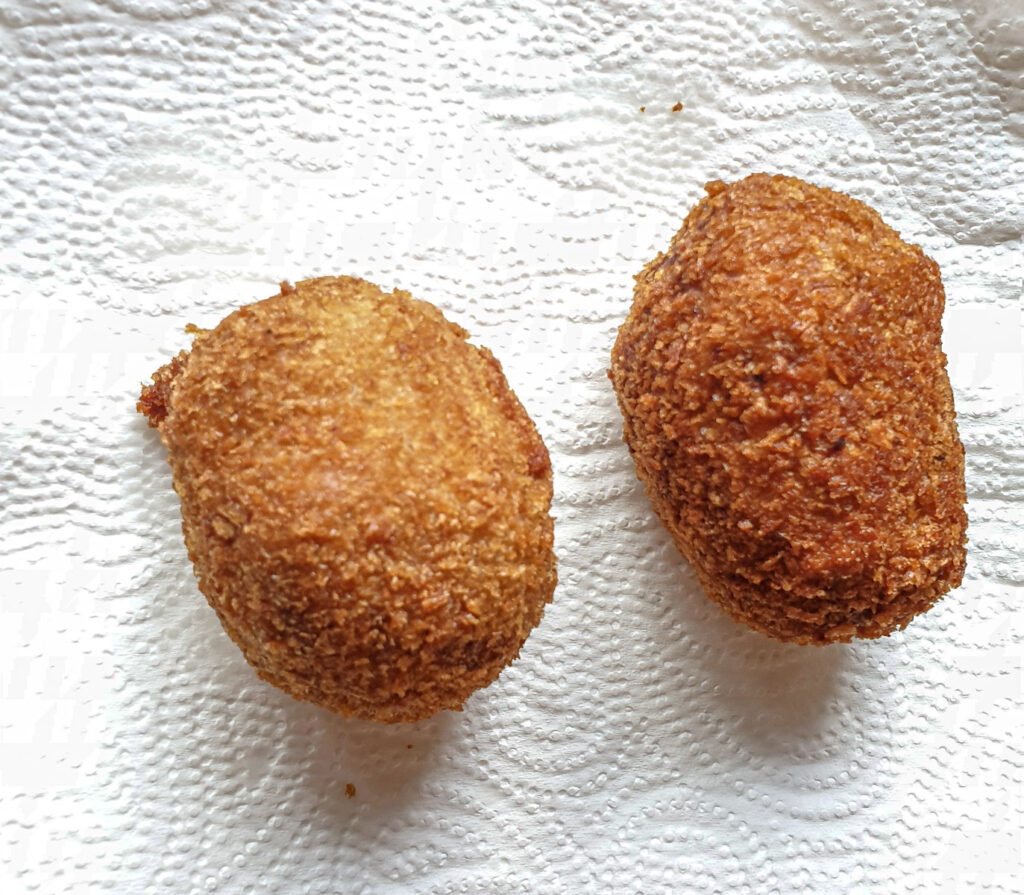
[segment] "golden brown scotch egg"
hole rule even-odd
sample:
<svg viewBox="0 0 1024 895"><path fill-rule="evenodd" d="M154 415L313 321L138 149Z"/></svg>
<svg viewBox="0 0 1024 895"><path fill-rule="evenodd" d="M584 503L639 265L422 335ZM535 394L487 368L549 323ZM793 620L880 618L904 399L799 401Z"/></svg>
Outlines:
<svg viewBox="0 0 1024 895"><path fill-rule="evenodd" d="M467 343L467 332L446 320L438 309L401 291L388 294L362 279L324 277L282 286L281 294L238 309L155 374L138 405L166 444L182 511L185 540L200 586L223 626L261 677L295 697L347 715L390 722L420 720L442 709L458 709L473 691L490 683L513 660L552 596L556 579L551 516L552 474L546 447L490 352Z"/></svg>
<svg viewBox="0 0 1024 895"><path fill-rule="evenodd" d="M696 571L707 593L735 619L780 640L812 644L884 635L900 628L961 582L965 564L966 531L964 461L940 337L944 295L937 265L916 246L907 244L868 206L847 196L788 177L755 174L732 185L714 181L664 252L637 276L633 305L614 346L610 373L624 418L625 439L656 512Z"/></svg>

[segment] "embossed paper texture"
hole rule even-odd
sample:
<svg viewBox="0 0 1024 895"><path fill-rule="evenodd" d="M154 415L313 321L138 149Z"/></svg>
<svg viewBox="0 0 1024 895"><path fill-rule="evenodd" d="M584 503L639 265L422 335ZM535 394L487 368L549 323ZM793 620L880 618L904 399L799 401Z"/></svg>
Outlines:
<svg viewBox="0 0 1024 895"><path fill-rule="evenodd" d="M208 0L7 1L0 10L0 285L0 596L1 600L0 887L4 892L447 893L1018 893L1024 890L1021 556L1024 547L1021 296L1024 273L1024 6L1006 0L555 3L215 2ZM406 727L348 721L294 701L255 678L196 589L162 446L133 410L140 382L189 341L184 324L211 325L239 304L274 294L279 280L352 273L434 302L497 355L553 455L560 587L518 661L458 712ZM621 440L621 422L606 373L611 345L631 300L632 276L666 244L706 182L763 170L790 173L863 199L940 263L947 292L945 341L967 459L971 543L965 584L905 631L882 640L816 649L780 645L735 624L707 600L651 511Z"/></svg>

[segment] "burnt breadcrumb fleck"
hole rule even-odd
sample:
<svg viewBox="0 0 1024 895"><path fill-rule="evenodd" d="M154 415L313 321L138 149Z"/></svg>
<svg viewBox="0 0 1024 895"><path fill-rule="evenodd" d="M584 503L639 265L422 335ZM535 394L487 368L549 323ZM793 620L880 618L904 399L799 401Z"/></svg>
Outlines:
<svg viewBox="0 0 1024 895"><path fill-rule="evenodd" d="M965 566L966 530L964 460L940 336L944 294L937 265L916 246L906 244L870 207L847 196L788 177L756 174L734 184L711 183L668 247L637 276L633 305L614 346L610 374L625 421L624 436L652 504L709 594L735 619L782 641L818 643L882 636L902 627L961 582Z"/></svg>
<svg viewBox="0 0 1024 895"><path fill-rule="evenodd" d="M156 372L137 404L165 442L181 507L186 545L203 592L229 634L261 677L296 697L344 714L389 722L420 720L442 709L458 709L473 691L490 683L515 656L551 598L556 580L553 540L551 465L544 444L490 352L467 343L467 334L428 303L351 278L320 278L283 286L278 296L238 309L211 331L197 332L193 347Z"/></svg>

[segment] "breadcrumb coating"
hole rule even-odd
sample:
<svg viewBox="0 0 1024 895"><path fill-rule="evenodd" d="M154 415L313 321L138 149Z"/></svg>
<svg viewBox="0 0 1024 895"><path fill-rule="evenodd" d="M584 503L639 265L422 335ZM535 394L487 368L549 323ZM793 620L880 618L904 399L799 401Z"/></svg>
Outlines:
<svg viewBox="0 0 1024 895"><path fill-rule="evenodd" d="M185 542L203 593L258 675L296 697L346 715L389 722L421 720L442 709L458 709L473 691L492 682L517 653L553 595L556 579L553 539L551 466L544 444L490 352L467 343L467 332L445 319L437 308L399 291L388 295L364 280L325 277L283 286L280 295L238 309L211 331L196 331L193 347L156 372L137 405L162 435L181 502Z"/></svg>
<svg viewBox="0 0 1024 895"><path fill-rule="evenodd" d="M787 177L756 174L731 185L714 181L670 243L637 277L633 305L614 346L610 374L623 413L625 438L651 502L710 596L735 619L780 640L814 644L885 635L902 627L962 581L966 552L964 459L940 337L944 295L937 265L916 246L906 244L870 207L843 194Z"/></svg>

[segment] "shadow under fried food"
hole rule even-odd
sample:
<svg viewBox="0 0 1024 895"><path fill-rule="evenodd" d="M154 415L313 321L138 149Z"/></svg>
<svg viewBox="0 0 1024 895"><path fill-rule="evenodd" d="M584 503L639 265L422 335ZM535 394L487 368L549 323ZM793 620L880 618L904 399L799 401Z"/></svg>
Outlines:
<svg viewBox="0 0 1024 895"><path fill-rule="evenodd" d="M705 598L697 575L691 568L677 564L675 548L665 532L659 532L658 566L672 573L663 576L674 583L669 592L655 596L663 611L658 627L669 635L661 640L663 673L676 675L674 685L665 688L673 702L683 700L673 714L680 718L680 728L688 733L694 732L693 716L720 726L751 754L767 758L810 752L830 728L837 702L844 692L846 675L857 673L853 646L835 643L811 652L799 646L770 639L736 623Z"/></svg>
<svg viewBox="0 0 1024 895"><path fill-rule="evenodd" d="M440 713L412 727L405 725L381 725L375 722L334 716L294 704L288 708L287 731L260 763L264 774L293 768L296 775L282 774L282 780L298 808L312 817L332 817L342 830L355 821L364 823L369 815L382 830L399 819L422 799L423 789L446 756L455 750L463 718L451 713ZM258 774L261 769L251 766L250 771Z"/></svg>
<svg viewBox="0 0 1024 895"><path fill-rule="evenodd" d="M716 687L721 713L731 720L732 731L750 753L767 758L784 757L807 758L822 741L830 738L837 702L843 691L843 676L852 666L851 648L843 643L809 653L796 645L777 643L744 631L739 649L711 653L706 658L705 671Z"/></svg>

